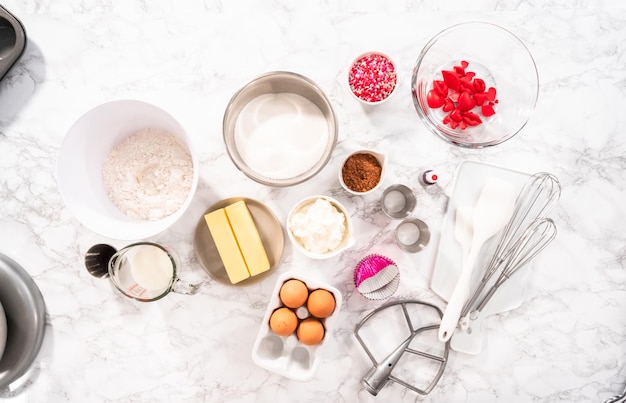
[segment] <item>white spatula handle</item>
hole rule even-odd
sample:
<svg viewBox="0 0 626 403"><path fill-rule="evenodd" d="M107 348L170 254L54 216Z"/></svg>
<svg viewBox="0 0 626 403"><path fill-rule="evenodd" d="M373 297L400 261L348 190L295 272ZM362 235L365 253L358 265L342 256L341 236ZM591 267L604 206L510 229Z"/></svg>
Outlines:
<svg viewBox="0 0 626 403"><path fill-rule="evenodd" d="M463 265L461 273L454 290L449 300L442 319L439 329L438 337L440 341L447 342L452 336L458 324L463 307L468 298L469 294L470 281L472 270L480 248L476 248L472 247L468 256Z"/></svg>

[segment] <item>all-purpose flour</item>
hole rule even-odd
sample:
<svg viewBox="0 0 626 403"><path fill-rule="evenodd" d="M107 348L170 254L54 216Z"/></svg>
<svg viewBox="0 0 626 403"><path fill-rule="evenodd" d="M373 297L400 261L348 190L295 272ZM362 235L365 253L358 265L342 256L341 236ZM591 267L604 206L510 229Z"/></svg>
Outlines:
<svg viewBox="0 0 626 403"><path fill-rule="evenodd" d="M145 129L131 136L112 150L103 164L102 174L105 190L115 205L127 215L142 219L157 220L173 214L184 204L193 183L193 162L188 149L181 145L173 135L163 130Z"/></svg>
<svg viewBox="0 0 626 403"><path fill-rule="evenodd" d="M306 98L293 93L262 94L249 102L241 111L235 124L235 140L236 146L244 162L254 171L269 178L282 179L292 178L304 173L311 168L322 158L328 143L328 127L325 117L319 108Z"/></svg>

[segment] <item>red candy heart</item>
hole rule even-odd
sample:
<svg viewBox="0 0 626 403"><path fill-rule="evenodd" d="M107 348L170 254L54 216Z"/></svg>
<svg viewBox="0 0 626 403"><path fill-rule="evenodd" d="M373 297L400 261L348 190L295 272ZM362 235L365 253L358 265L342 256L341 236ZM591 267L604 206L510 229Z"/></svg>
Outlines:
<svg viewBox="0 0 626 403"><path fill-rule="evenodd" d="M485 103L486 99L486 93L475 93L473 97L476 103L476 105L481 106Z"/></svg>
<svg viewBox="0 0 626 403"><path fill-rule="evenodd" d="M458 122L460 122L464 120L464 118L461 113L460 109L456 108L458 109L454 109L450 114L450 118L455 121Z"/></svg>
<svg viewBox="0 0 626 403"><path fill-rule="evenodd" d="M476 126L482 123L482 121L478 115L472 112L466 112L462 117L463 121L469 126Z"/></svg>
<svg viewBox="0 0 626 403"><path fill-rule="evenodd" d="M473 93L474 91L474 87L472 83L466 78L462 78L459 80L460 84L461 91L467 91Z"/></svg>
<svg viewBox="0 0 626 403"><path fill-rule="evenodd" d="M495 114L495 112L494 108L490 105L484 105L481 107L481 111L483 115L483 116L487 117L491 116Z"/></svg>
<svg viewBox="0 0 626 403"><path fill-rule="evenodd" d="M440 107L444 105L445 99L444 97L440 95L434 90L430 90L427 95L427 103L429 107L435 109Z"/></svg>
<svg viewBox="0 0 626 403"><path fill-rule="evenodd" d="M473 82L474 90L477 93L481 93L485 92L486 86L485 81L479 78L475 78Z"/></svg>
<svg viewBox="0 0 626 403"><path fill-rule="evenodd" d="M476 102L472 96L469 92L463 92L458 98L458 108L462 111L468 111L475 107L476 106Z"/></svg>
<svg viewBox="0 0 626 403"><path fill-rule="evenodd" d="M452 100L448 98L444 100L443 111L445 112L449 112L456 108Z"/></svg>
<svg viewBox="0 0 626 403"><path fill-rule="evenodd" d="M451 71L443 70L442 72L442 76L444 81L450 89L454 91L458 91L459 89L459 79L455 72Z"/></svg>
<svg viewBox="0 0 626 403"><path fill-rule="evenodd" d="M433 83L433 90L439 95L444 98L448 95L448 86L444 81L440 80L435 80Z"/></svg>

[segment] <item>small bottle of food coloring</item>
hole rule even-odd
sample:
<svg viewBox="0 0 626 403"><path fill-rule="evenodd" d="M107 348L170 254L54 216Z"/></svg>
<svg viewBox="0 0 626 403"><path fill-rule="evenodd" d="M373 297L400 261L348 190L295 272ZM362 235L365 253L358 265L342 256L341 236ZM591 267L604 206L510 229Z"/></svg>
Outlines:
<svg viewBox="0 0 626 403"><path fill-rule="evenodd" d="M432 185L436 183L438 179L438 175L432 170L426 170L422 175L422 180L423 184L428 185Z"/></svg>

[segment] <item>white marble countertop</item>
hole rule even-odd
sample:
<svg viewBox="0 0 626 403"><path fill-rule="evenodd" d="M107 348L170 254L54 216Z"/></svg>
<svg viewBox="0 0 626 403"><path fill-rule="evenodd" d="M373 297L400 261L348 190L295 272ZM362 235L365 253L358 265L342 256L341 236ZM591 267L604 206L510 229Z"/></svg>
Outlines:
<svg viewBox="0 0 626 403"><path fill-rule="evenodd" d="M4 0L3 5L24 23L29 40L25 54L0 84L0 251L18 261L33 277L44 297L49 317L44 345L26 382L0 393L7 402L189 401L194 402L381 401L484 402L600 402L624 390L626 379L626 156L626 9L616 7L619 2L565 1L533 2L463 1L349 2L222 2L130 1L120 2L72 0L63 2ZM226 197L247 196L268 204L284 225L287 212L298 199L314 194L328 194L346 204L358 233L356 245L336 258L318 262L300 255L287 241L280 266L265 281L245 287L229 287L212 280L195 296L171 295L154 303L140 303L124 298L104 280L95 280L84 270L83 255L92 244L106 241L120 248L126 243L102 238L76 222L60 197L55 176L57 153L67 130L84 112L102 102L126 98L138 99L160 106L178 119L197 143L201 169L199 188L189 210L171 229L150 239L176 249L191 276L204 276L191 247L195 225L208 205ZM393 258L401 269L401 284L393 299L418 299L446 306L429 288L450 183L461 161L479 161L529 173L546 171L558 176L564 191L552 215L559 229L557 239L530 265L522 307L487 319L487 345L478 356L452 351L440 384L425 398L391 383L375 398L362 388L359 381L371 366L352 333L357 322L380 303L368 301L353 290L353 266L368 253L378 252ZM416 57L430 37L451 24L476 20L495 22L514 32L526 43L535 58L540 78L539 100L529 123L515 138L490 149L468 150L449 145L431 134L417 117L410 95L410 76ZM290 188L267 188L248 179L229 160L222 139L221 124L226 103L239 87L262 72L290 70L314 79L329 96L340 122L339 140L328 165L314 179ZM344 295L340 318L316 377L310 382L293 381L256 366L251 359L252 346L278 275L286 271L315 272ZM382 190L364 197L350 196L341 189L335 172L346 153L366 146L389 154L387 183L409 183L419 198L415 215L429 223L434 239L422 253L406 255L392 243L396 222L384 217L377 202ZM365 110L348 93L345 80L347 64L361 52L376 49L395 58L401 77L400 90L386 105ZM419 175L431 167L441 175L440 185L424 188L418 184Z"/></svg>

